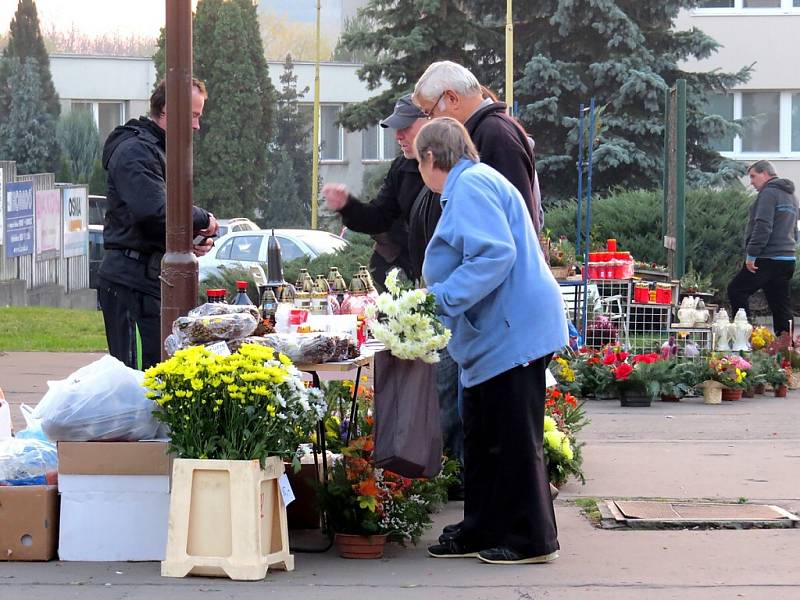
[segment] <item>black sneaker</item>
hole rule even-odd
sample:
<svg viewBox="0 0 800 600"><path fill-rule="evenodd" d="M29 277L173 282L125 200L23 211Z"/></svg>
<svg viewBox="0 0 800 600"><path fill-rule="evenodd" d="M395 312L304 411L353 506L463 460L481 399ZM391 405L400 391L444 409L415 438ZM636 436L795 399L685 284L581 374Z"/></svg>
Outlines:
<svg viewBox="0 0 800 600"><path fill-rule="evenodd" d="M510 548L494 548L490 549L479 551L478 558L483 562L493 564L534 564L547 563L557 559L559 555L557 551L544 555L527 557Z"/></svg>
<svg viewBox="0 0 800 600"><path fill-rule="evenodd" d="M446 525L443 529L442 533L438 539L440 543L444 543L448 540L453 538L457 536L463 524L463 521L458 523Z"/></svg>
<svg viewBox="0 0 800 600"><path fill-rule="evenodd" d="M479 551L468 549L455 539L450 538L441 543L433 545L428 547L428 553L431 557L438 558L474 558L479 556Z"/></svg>

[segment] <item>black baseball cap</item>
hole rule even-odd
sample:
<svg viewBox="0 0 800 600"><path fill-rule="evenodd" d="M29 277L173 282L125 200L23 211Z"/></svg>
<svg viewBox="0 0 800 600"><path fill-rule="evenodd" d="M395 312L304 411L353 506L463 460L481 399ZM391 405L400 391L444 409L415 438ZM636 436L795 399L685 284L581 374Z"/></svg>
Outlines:
<svg viewBox="0 0 800 600"><path fill-rule="evenodd" d="M412 125L418 118L426 118L427 116L420 108L413 104L412 99L412 94L407 94L398 99L395 105L393 113L388 117L379 122L382 128L404 129Z"/></svg>

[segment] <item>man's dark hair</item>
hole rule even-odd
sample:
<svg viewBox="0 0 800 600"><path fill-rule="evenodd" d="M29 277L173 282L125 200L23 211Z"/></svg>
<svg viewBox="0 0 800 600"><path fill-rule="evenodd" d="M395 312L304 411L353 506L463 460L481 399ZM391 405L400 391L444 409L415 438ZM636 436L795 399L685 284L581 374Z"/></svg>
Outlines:
<svg viewBox="0 0 800 600"><path fill-rule="evenodd" d="M150 117L157 118L163 114L166 102L166 82L163 78L156 87L150 98ZM200 92L204 99L207 99L208 95L205 85L201 80L194 78L192 80L192 86Z"/></svg>
<svg viewBox="0 0 800 600"><path fill-rule="evenodd" d="M757 173L766 173L773 177L778 176L772 164L768 161L764 160L761 160L756 162L749 166L748 172L753 171Z"/></svg>

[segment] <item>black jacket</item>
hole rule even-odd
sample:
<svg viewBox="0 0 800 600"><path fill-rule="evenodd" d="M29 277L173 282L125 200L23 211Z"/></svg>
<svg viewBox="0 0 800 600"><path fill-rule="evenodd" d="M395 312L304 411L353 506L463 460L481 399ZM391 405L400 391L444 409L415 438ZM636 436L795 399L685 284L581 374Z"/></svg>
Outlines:
<svg viewBox="0 0 800 600"><path fill-rule="evenodd" d="M166 243L166 191L165 132L149 118L142 117L115 128L105 142L102 159L104 169L108 172L107 185L108 206L104 227L104 246L106 252L98 273L107 280L137 288L156 296L160 296L160 281L156 278L146 276L146 264L151 255L164 254ZM193 232L208 227L210 214L197 207L193 207Z"/></svg>
<svg viewBox="0 0 800 600"><path fill-rule="evenodd" d="M340 212L345 226L355 231L374 235L385 232L393 232L392 241L403 247L402 255L408 256L413 272L412 279L420 278L425 249L441 213L441 208L438 201L439 195L432 192L425 186L418 169L417 160L399 156L393 161L376 198L367 204L361 202L351 195L347 203ZM396 229L396 222L408 224L408 229Z"/></svg>
<svg viewBox="0 0 800 600"><path fill-rule="evenodd" d="M479 109L466 121L465 126L479 153L481 161L497 170L509 180L521 194L527 206L537 233L541 231L541 209L533 194L533 186L535 170L535 159L527 136L522 128L506 114L506 104L501 102L496 102Z"/></svg>
<svg viewBox="0 0 800 600"><path fill-rule="evenodd" d="M769 180L761 190L749 210L749 218L745 233L745 241L746 255L754 257L775 257L794 256L798 240L797 222L798 218L798 201L794 194L795 186L790 180L775 177Z"/></svg>

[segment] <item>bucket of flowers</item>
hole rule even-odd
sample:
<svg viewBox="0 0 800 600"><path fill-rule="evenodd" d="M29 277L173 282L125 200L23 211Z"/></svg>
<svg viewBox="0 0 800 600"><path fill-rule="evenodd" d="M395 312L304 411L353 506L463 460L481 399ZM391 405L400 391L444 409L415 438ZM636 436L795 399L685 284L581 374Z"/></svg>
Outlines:
<svg viewBox="0 0 800 600"><path fill-rule="evenodd" d="M743 390L748 384L748 372L751 366L749 362L742 357L737 355L728 355L720 356L714 352L709 358L707 365L708 369L707 374L707 379L714 381L722 385L721 399L725 401L741 400Z"/></svg>
<svg viewBox="0 0 800 600"><path fill-rule="evenodd" d="M662 367L658 363L664 360L658 353L645 353L632 356L618 347L608 349L604 361L614 377L610 387L619 393L621 407L643 407L650 406L653 399L660 395L661 383L659 376Z"/></svg>
<svg viewBox="0 0 800 600"><path fill-rule="evenodd" d="M188 574L219 575L248 580L264 578L270 565L281 563L286 570L293 569L293 557L289 554L286 509L278 483L284 472L284 460L290 460L299 469L300 444L306 440L327 410L320 391L306 387L299 372L289 359L268 347L244 343L237 352L222 356L198 345L179 350L169 359L146 370L143 384L154 402L155 416L169 428L171 451L178 457L174 460L166 557L162 565L162 575L182 577ZM230 551L230 544L239 549L233 556Z"/></svg>
<svg viewBox="0 0 800 600"><path fill-rule="evenodd" d="M585 415L582 404L578 402L576 397L568 392L560 390L555 385L546 389L544 436L544 448L550 482L557 487L561 487L571 475L579 479L585 484L585 480L582 470L582 443L577 442L577 433L590 422Z"/></svg>
<svg viewBox="0 0 800 600"><path fill-rule="evenodd" d="M586 347L581 347L578 352L576 357L571 361L570 366L574 374L578 394L585 398L607 399L616 397L610 387L613 378L613 374L604 363L605 356L599 351Z"/></svg>
<svg viewBox="0 0 800 600"><path fill-rule="evenodd" d="M327 529L333 534L338 553L345 558L381 558L386 541L404 544L409 541L416 544L422 534L431 524L431 513L447 499L447 487L454 482L458 466L455 461L445 461L441 474L431 479L408 479L388 470L376 467L373 457L374 444L372 436L368 434L354 439L342 451L342 457L332 468L327 486L318 486L318 504L326 515Z"/></svg>

